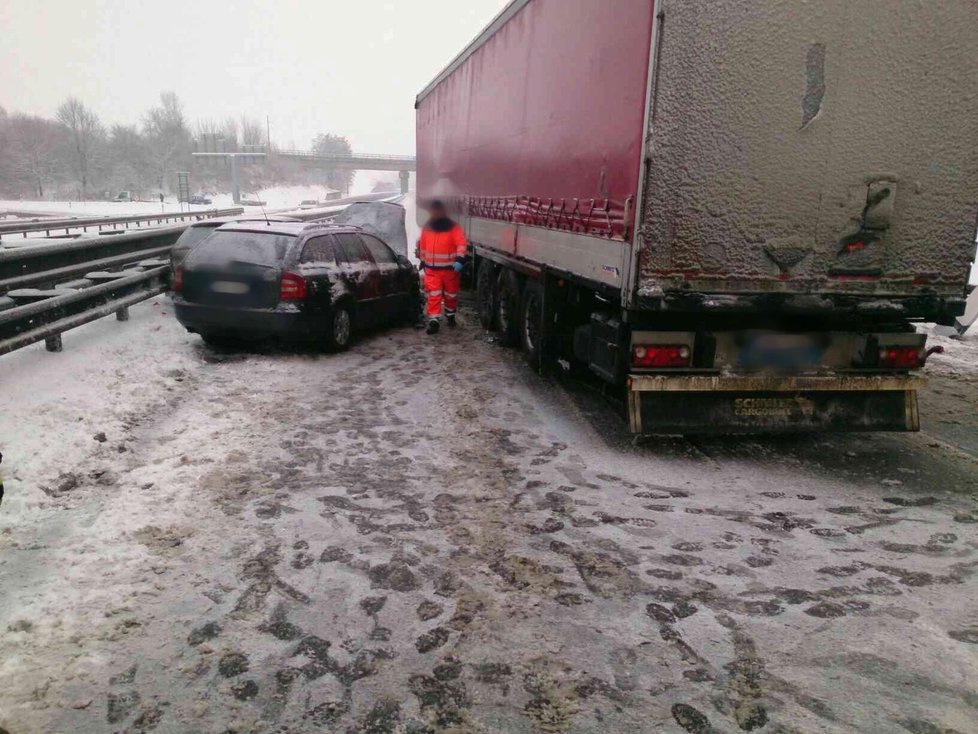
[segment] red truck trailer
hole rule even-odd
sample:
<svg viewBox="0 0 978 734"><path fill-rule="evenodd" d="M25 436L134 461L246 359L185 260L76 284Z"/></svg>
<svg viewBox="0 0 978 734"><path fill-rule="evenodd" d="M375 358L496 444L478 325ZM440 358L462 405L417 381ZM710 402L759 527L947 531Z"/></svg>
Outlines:
<svg viewBox="0 0 978 734"><path fill-rule="evenodd" d="M744 432L804 430L918 430L916 395L928 350L913 322L951 323L964 308L978 209L978 4L969 0L852 2L841 0L514 0L417 98L418 196L448 201L472 241L480 319L538 366L555 363L587 369L624 392L633 431L647 433Z"/></svg>

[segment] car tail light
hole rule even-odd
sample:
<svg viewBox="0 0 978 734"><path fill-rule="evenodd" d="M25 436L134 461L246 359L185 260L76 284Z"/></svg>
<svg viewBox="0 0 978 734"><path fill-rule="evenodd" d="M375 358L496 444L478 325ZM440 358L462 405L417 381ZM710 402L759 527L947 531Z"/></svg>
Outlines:
<svg viewBox="0 0 978 734"><path fill-rule="evenodd" d="M182 292L184 284L184 267L181 265L175 268L171 286L173 292L177 293Z"/></svg>
<svg viewBox="0 0 978 734"><path fill-rule="evenodd" d="M280 301L297 301L304 300L307 295L307 288L305 279L300 275L289 272L282 273L280 289Z"/></svg>
<svg viewBox="0 0 978 734"><path fill-rule="evenodd" d="M892 346L888 347L880 347L879 352L878 365L881 367L895 369L909 369L921 367L923 365L925 357L923 350L916 346Z"/></svg>
<svg viewBox="0 0 978 734"><path fill-rule="evenodd" d="M634 367L686 367L690 365L691 359L691 351L689 347L684 345L655 345L637 345L632 348L632 361Z"/></svg>

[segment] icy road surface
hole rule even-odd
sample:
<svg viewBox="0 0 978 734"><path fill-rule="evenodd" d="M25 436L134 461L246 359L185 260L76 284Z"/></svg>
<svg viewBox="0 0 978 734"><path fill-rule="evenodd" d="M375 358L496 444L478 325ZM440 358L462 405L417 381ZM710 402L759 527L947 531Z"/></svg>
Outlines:
<svg viewBox="0 0 978 734"><path fill-rule="evenodd" d="M959 345L965 356L938 363L923 414L937 434L632 443L605 404L539 378L471 326L430 339L411 330L375 334L340 356L216 353L176 327L163 299L133 309L130 323L102 321L66 335L63 355L32 348L1 359L0 438L8 489L0 518L0 731L35 732L761 732L962 733L978 732L978 476L975 459L975 344Z"/></svg>

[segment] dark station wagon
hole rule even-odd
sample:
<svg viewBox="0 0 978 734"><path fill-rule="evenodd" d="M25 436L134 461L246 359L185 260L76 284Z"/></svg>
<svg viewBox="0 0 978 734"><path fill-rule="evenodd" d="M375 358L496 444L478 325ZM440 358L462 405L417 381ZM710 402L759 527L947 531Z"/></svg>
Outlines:
<svg viewBox="0 0 978 734"><path fill-rule="evenodd" d="M200 334L207 343L222 344L230 341L279 339L318 342L336 351L347 348L356 330L416 320L420 306L419 274L414 266L377 237L353 226L316 223L251 222L226 224L195 246L174 272L173 293L176 317L189 332Z"/></svg>
<svg viewBox="0 0 978 734"><path fill-rule="evenodd" d="M272 214L267 216L249 215L244 215L205 219L192 223L180 236L174 244L170 252L171 273L175 273L176 268L194 247L213 233L216 229L229 223L255 222L260 221L264 223L271 222L275 223L300 221L290 216Z"/></svg>

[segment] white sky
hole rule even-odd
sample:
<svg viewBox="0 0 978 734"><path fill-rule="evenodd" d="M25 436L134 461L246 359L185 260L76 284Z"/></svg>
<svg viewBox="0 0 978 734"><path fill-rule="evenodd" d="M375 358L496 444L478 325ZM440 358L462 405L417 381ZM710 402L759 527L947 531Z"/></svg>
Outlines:
<svg viewBox="0 0 978 734"><path fill-rule="evenodd" d="M307 148L316 132L347 134L356 152L410 154L415 151L413 102L416 94L505 6L508 0L307 0L229 0L0 0L0 105L8 110L52 116L59 102L71 94L80 97L108 124L139 121L147 108L157 103L160 91L175 90L192 125L197 118L270 117L273 143Z"/></svg>

